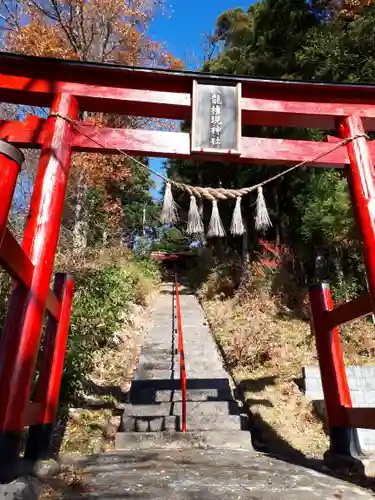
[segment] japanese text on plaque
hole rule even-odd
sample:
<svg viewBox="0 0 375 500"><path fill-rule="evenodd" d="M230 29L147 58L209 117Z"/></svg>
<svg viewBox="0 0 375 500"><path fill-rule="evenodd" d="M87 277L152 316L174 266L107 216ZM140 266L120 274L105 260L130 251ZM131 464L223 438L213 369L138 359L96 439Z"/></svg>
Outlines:
<svg viewBox="0 0 375 500"><path fill-rule="evenodd" d="M221 146L221 133L222 129L221 112L221 107L222 103L221 96L220 92L216 88L211 94L211 103L210 126L210 143L211 147L218 148Z"/></svg>

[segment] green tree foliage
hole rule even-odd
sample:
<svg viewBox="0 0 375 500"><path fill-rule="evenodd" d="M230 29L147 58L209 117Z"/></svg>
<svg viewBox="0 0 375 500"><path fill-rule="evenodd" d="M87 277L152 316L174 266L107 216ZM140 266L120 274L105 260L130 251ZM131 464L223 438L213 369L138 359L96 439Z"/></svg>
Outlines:
<svg viewBox="0 0 375 500"><path fill-rule="evenodd" d="M354 17L346 18L338 18L334 23L319 25L308 33L305 41L296 54L296 58L303 74L306 78L324 81L335 81L355 83L375 83L375 59L374 55L375 41L375 2L373 1L362 9L360 14Z"/></svg>
<svg viewBox="0 0 375 500"><path fill-rule="evenodd" d="M320 247L327 248L333 243L341 247L346 247L351 244L353 238L352 229L353 229L351 208L346 185L346 181L341 175L334 171L329 171L322 175L316 175L308 184L306 189L295 197L295 204L301 219L301 223L299 229L301 236L308 245L312 245Z"/></svg>
<svg viewBox="0 0 375 500"><path fill-rule="evenodd" d="M287 78L291 79L345 82L375 82L375 70L375 2L365 2L361 9L350 12L332 8L332 2L321 0L265 0L251 5L246 12L240 9L231 9L219 16L212 38L219 46L219 55L205 62L202 69L207 72L241 74L258 77ZM355 233L346 183L342 175L328 170L317 170L307 167L291 173L265 188L266 199L274 226L267 234L267 238L292 248L296 260L294 269L301 269L303 281L314 278L314 261L322 253L327 260L330 276L338 291L355 283L354 291L358 291L365 285L361 270L359 246ZM218 165L207 163L173 161L168 163L169 174L174 178L201 185L231 187L237 188L255 184L272 176L283 168L276 166L253 165L249 166ZM245 127L243 135L251 136L322 140L327 131L287 128ZM254 210L252 206L255 198L243 200L243 211L249 230L249 249L256 247L258 237L253 229ZM227 226L233 209L230 203L220 203L220 212ZM238 249L238 241L229 237L226 243L234 249ZM205 214L206 224L210 209L206 206ZM186 210L186 201L178 200ZM343 275L347 277L344 284Z"/></svg>
<svg viewBox="0 0 375 500"><path fill-rule="evenodd" d="M153 226L158 223L159 213L159 208L158 204L154 202L150 193L150 189L152 182L150 175L146 170L138 166L133 166L133 177L129 177L128 181L120 184L116 186L118 197L121 201L123 209L123 222L122 227L123 233L123 237L132 239L136 233L141 234L144 229L144 222L147 227ZM147 159L142 158L141 161L147 165Z"/></svg>
<svg viewBox="0 0 375 500"><path fill-rule="evenodd" d="M294 54L303 44L306 32L318 23L317 16L305 0L266 0L250 6L247 14L238 9L228 11L219 17L216 30L220 33L225 33L225 48L218 58L207 62L204 70L258 76L280 77L297 76L298 72L298 65Z"/></svg>
<svg viewBox="0 0 375 500"><path fill-rule="evenodd" d="M155 242L152 246L152 250L165 252L176 253L191 252L189 246L191 239L186 236L182 231L175 227L165 228L161 230L161 236L159 240Z"/></svg>

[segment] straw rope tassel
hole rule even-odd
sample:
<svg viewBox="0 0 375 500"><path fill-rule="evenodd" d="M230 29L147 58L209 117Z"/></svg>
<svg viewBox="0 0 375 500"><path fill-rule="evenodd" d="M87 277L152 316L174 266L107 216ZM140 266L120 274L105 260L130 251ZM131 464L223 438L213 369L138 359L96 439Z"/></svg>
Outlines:
<svg viewBox="0 0 375 500"><path fill-rule="evenodd" d="M164 201L160 219L163 224L173 224L177 222L178 218L178 213L177 206L173 198L171 187L171 183L167 181L165 188Z"/></svg>
<svg viewBox="0 0 375 500"><path fill-rule="evenodd" d="M262 188L261 185L258 189L258 194L256 204L256 212L255 225L256 229L260 231L264 231L273 226L269 216Z"/></svg>
<svg viewBox="0 0 375 500"><path fill-rule="evenodd" d="M195 196L190 196L190 206L188 215L187 234L192 235L196 234L200 234L204 232L204 226L198 209L197 202Z"/></svg>
<svg viewBox="0 0 375 500"><path fill-rule="evenodd" d="M243 222L242 214L241 209L241 197L239 196L236 201L235 208L233 214L230 230L232 235L239 236L243 235L245 232L245 228Z"/></svg>
<svg viewBox="0 0 375 500"><path fill-rule="evenodd" d="M210 237L224 237L226 233L225 232L219 213L217 200L213 200L212 203L212 211L207 236Z"/></svg>

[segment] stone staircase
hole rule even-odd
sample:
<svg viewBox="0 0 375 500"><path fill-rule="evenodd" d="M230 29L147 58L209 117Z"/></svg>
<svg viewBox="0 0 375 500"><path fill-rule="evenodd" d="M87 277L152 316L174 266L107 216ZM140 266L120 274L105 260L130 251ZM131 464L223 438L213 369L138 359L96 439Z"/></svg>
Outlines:
<svg viewBox="0 0 375 500"><path fill-rule="evenodd" d="M247 418L234 398L228 375L223 366L222 361L211 333L205 322L202 310L195 297L181 286L180 297L184 339L185 359L187 374L187 433L180 433L181 425L182 399L180 387L180 376L179 355L176 348L177 340L173 288L173 284L166 284L163 289L155 307L153 325L146 336L142 353L122 419L120 430L116 437L116 449L120 451L136 448L143 449L158 447L215 447L252 450Z"/></svg>
<svg viewBox="0 0 375 500"><path fill-rule="evenodd" d="M118 500L122 499L137 500L215 500L219 499L232 500L312 500L317 499L366 500L374 497L372 492L313 470L255 452L252 448L246 420L233 396L228 376L224 369L214 341L196 299L188 293L181 294L181 303L188 385L187 432L181 433L181 399L178 356L175 350L176 342L171 316L172 310L172 286L166 286L156 306L153 326L148 333L141 358L123 416L121 429L116 438L117 450L83 458L74 464L83 472L84 487L73 489L63 496L68 500Z"/></svg>

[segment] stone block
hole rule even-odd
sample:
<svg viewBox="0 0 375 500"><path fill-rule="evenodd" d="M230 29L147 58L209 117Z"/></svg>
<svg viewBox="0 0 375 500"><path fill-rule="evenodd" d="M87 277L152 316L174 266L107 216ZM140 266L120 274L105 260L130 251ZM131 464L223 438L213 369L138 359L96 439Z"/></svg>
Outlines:
<svg viewBox="0 0 375 500"><path fill-rule="evenodd" d="M347 366L346 371L353 407L375 407L375 366ZM324 406L323 393L321 383L320 370L318 366L308 366L303 368L302 372L304 379L306 396L314 402L314 407L321 417L324 418ZM375 430L359 429L357 431L361 452L368 454L375 452Z"/></svg>

